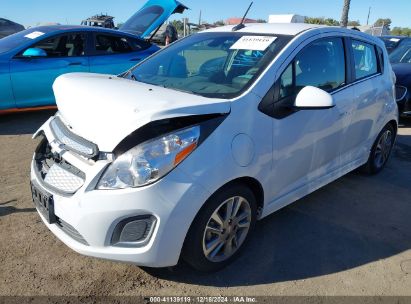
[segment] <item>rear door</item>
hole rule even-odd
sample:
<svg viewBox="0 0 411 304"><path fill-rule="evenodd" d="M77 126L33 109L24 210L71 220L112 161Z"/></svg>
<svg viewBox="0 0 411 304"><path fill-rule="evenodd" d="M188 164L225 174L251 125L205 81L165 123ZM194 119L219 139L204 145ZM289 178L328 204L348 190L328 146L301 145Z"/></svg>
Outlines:
<svg viewBox="0 0 411 304"><path fill-rule="evenodd" d="M344 150L342 154L342 159L343 163L347 163L364 158L367 158L369 154L370 141L374 141L371 135L374 124L383 113L383 109L386 92L391 92L391 83L381 76L383 72L383 59L382 50L374 44L352 38L349 46L351 50L352 60L353 83L354 95L353 109L351 113L351 122L344 140Z"/></svg>
<svg viewBox="0 0 411 304"><path fill-rule="evenodd" d="M93 35L91 55L90 58L90 72L96 73L113 74L119 74L127 70L152 53L150 49L151 45L150 43L136 38L132 38L128 36L124 36L101 32L102 33L96 32Z"/></svg>
<svg viewBox="0 0 411 304"><path fill-rule="evenodd" d="M278 198L296 193L305 186L315 187L317 183L322 183L320 178L330 174L335 174L340 167L340 156L341 146L347 124L347 119L343 114L352 106L353 88L347 85L346 65L347 59L344 49L344 40L340 37L328 37L315 40L304 47L285 68L277 81L274 100L273 139L274 148L273 153L273 164L272 196ZM329 109L297 110L293 108L296 96L304 86L314 86L329 92L333 96L336 107Z"/></svg>
<svg viewBox="0 0 411 304"><path fill-rule="evenodd" d="M86 52L86 33L66 33L56 36L47 38L29 47L42 49L47 53L47 57L23 57L24 50L14 57L10 62L10 67L12 87L17 107L30 107L48 105L53 105L55 102L52 86L56 78L63 74L73 72L89 72L89 64Z"/></svg>

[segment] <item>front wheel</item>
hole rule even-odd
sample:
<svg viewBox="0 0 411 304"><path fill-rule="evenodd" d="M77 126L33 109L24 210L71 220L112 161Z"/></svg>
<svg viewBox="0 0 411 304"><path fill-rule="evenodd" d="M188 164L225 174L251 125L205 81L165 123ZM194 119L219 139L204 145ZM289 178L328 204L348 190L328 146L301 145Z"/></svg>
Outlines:
<svg viewBox="0 0 411 304"><path fill-rule="evenodd" d="M209 199L196 217L191 226L186 239L183 250L183 259L194 268L198 270L207 272L219 270L229 264L240 252L254 227L256 219L256 201L253 192L243 185L233 185L220 190Z"/></svg>
<svg viewBox="0 0 411 304"><path fill-rule="evenodd" d="M384 127L384 128L379 134L371 150L369 158L367 162L361 169L364 173L371 174L377 174L383 169L387 162L391 153L395 140L396 133L393 126L389 124Z"/></svg>

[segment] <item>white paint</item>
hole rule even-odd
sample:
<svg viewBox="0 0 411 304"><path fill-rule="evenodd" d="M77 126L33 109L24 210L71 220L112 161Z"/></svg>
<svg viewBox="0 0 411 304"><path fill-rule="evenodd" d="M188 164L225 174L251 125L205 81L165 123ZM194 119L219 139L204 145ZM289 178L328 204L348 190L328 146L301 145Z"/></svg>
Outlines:
<svg viewBox="0 0 411 304"><path fill-rule="evenodd" d="M252 161L254 156L254 144L252 140L249 135L245 134L239 134L234 137L231 148L232 150L233 157L236 162L239 166L244 167L248 166Z"/></svg>
<svg viewBox="0 0 411 304"><path fill-rule="evenodd" d="M59 77L54 86L58 106L64 121L73 127L73 132L96 143L102 151L109 152L123 139L146 123L163 118L212 113L226 113L227 117L209 137L169 174L155 183L145 187L120 190L94 190L99 178L112 160L87 160L69 151L64 151L55 143L49 120L38 130L44 132L54 152L87 175L84 184L72 197L63 197L53 192L56 215L72 226L86 239L90 246L85 246L70 238L55 225L46 225L54 234L71 248L83 254L96 257L154 267L172 266L178 262L184 240L191 223L209 197L228 182L243 177L253 178L260 183L264 193L264 206L262 218L327 184L365 163L371 147L382 128L390 121L398 119L398 112L394 97L391 68L386 50L384 54L385 73L342 88L332 93L332 104L328 95L312 88L302 90L296 105L336 105L329 109L302 109L283 119L275 119L259 111L258 105L279 76L304 47L319 38L344 36L366 41L384 47L383 42L366 34L346 29L295 24L283 25L248 25L238 32L274 35L300 33L278 55L253 85L241 96L232 100L211 99L122 79L113 76L88 74L70 74ZM114 247L108 244L114 226L125 217L148 214L154 215L158 220L153 236L148 244L140 248L128 248ZM205 31L209 33L225 31L231 32L232 26ZM37 180L32 163L31 180Z"/></svg>
<svg viewBox="0 0 411 304"><path fill-rule="evenodd" d="M63 120L70 124L74 131L81 136L95 143L99 146L100 151L111 151L124 139L124 134L128 135L140 127L152 121L170 117L216 113L229 113L231 102L219 99L212 99L160 87L145 84L111 75L106 75L86 73L70 73L58 77L53 86L57 104Z"/></svg>
<svg viewBox="0 0 411 304"><path fill-rule="evenodd" d="M307 86L302 89L298 94L295 101L295 107L300 108L324 108L331 107L335 106L333 98L330 94L323 90L312 86Z"/></svg>

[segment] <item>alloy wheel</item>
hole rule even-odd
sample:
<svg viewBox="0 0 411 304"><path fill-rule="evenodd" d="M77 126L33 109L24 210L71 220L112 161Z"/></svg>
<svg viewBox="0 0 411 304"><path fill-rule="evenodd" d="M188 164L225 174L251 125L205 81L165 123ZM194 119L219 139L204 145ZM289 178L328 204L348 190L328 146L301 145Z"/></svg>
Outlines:
<svg viewBox="0 0 411 304"><path fill-rule="evenodd" d="M235 196L224 201L213 213L208 221L204 231L203 242L203 252L206 258L212 262L221 262L226 260L234 254L241 246L245 240L249 231L251 223L252 215L250 204L244 197L239 196Z"/></svg>
<svg viewBox="0 0 411 304"><path fill-rule="evenodd" d="M386 130L381 136L378 142L377 146L375 150L374 165L375 163L376 168L381 168L386 162L387 161L390 154L393 142L393 135L391 131L392 130Z"/></svg>

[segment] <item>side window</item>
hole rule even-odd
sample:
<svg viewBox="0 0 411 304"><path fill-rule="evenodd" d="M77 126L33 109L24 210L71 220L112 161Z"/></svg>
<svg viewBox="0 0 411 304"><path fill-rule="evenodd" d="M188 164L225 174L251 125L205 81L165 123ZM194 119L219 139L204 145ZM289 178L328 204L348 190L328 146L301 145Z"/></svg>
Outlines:
<svg viewBox="0 0 411 304"><path fill-rule="evenodd" d="M151 43L144 40L140 39L127 38L127 40L135 51L142 51L148 49L151 45Z"/></svg>
<svg viewBox="0 0 411 304"><path fill-rule="evenodd" d="M134 50L133 49L126 37L96 34L95 39L95 49L98 54L109 54L126 53L131 52Z"/></svg>
<svg viewBox="0 0 411 304"><path fill-rule="evenodd" d="M85 51L85 44L86 38L84 34L69 34L55 37L44 40L30 47L43 49L47 53L47 57L68 57L83 56Z"/></svg>
<svg viewBox="0 0 411 304"><path fill-rule="evenodd" d="M287 68L282 75L280 79L280 98L282 98L293 95L294 93L294 79L293 72L294 62L287 67Z"/></svg>
<svg viewBox="0 0 411 304"><path fill-rule="evenodd" d="M355 40L353 40L352 42L353 56L354 54L355 72L356 80L358 80L375 74L378 72L377 59L375 48L372 44L367 43Z"/></svg>
<svg viewBox="0 0 411 304"><path fill-rule="evenodd" d="M306 86L312 86L317 87L329 92L345 84L345 59L343 41L339 38L327 38L313 42L301 51L283 73L280 78L280 99L298 94L299 91Z"/></svg>

